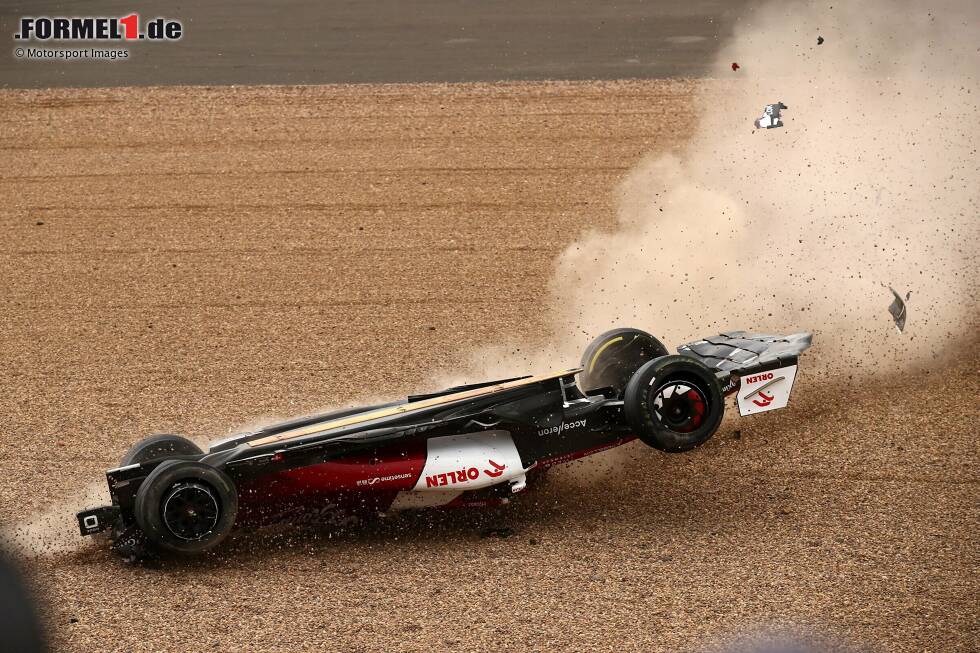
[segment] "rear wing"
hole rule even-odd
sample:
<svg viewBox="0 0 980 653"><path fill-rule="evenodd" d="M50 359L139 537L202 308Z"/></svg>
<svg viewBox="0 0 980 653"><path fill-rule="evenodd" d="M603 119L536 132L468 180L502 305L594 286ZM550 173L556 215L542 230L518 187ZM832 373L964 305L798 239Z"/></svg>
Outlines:
<svg viewBox="0 0 980 653"><path fill-rule="evenodd" d="M679 353L696 359L715 371L725 394L737 393L737 405L742 416L786 407L796 377L799 355L811 345L812 334L805 332L784 336L735 331L724 333L683 345L678 348Z"/></svg>

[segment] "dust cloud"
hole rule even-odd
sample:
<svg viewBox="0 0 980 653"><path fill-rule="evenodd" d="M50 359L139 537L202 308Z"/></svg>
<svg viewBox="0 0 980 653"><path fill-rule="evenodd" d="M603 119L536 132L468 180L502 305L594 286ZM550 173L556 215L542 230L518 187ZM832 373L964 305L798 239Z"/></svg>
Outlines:
<svg viewBox="0 0 980 653"><path fill-rule="evenodd" d="M902 368L934 360L956 343L972 337L977 323L978 185L978 11L967 3L922 8L920 3L850 3L839 5L775 2L747 15L717 60L717 76L727 78L690 106L678 107L676 129L691 129L693 138L683 155L650 157L634 168L618 189L618 226L611 232L591 232L567 249L558 263L552 289L559 342L575 342L575 352L593 335L616 325L631 324L648 329L672 345L722 330L740 328L778 332L815 331L826 362L849 371ZM908 330L900 335L886 310L892 296L882 282L911 292ZM767 103L786 103L783 128L756 130L753 124Z"/></svg>
<svg viewBox="0 0 980 653"><path fill-rule="evenodd" d="M976 342L980 180L977 151L980 129L977 107L980 11L965 2L925 8L915 2L829 3L770 2L742 18L730 42L719 50L714 75L693 104L677 107L675 129L691 132L689 143L676 155L651 155L639 162L616 189L616 227L584 234L559 257L549 289L548 308L552 336L538 347L497 346L474 352L465 371L443 379L496 378L575 365L589 341L607 329L632 325L655 334L672 350L679 344L723 331L741 329L774 333L814 332L815 342L804 363L808 372L858 380L937 363ZM587 486L612 476L638 449L633 445L592 457L559 475L560 482ZM884 283L911 294L907 328L900 334L887 310L893 296ZM754 123L767 104L785 102L784 128L756 129Z"/></svg>
<svg viewBox="0 0 980 653"><path fill-rule="evenodd" d="M797 3L780 1L765 4L741 19L731 41L719 50L715 75L696 102L677 108L674 129L692 133L688 146L675 156L649 155L628 174L616 191L617 223L613 229L585 234L559 257L550 290L553 341L529 360L511 361L501 348L475 357L492 372L552 367L574 364L588 341L604 330L629 324L653 332L670 347L724 330L743 329L782 333L815 331L815 360L826 370L855 375L910 368L941 359L958 343L975 338L978 240L978 76L979 11L970 2L935 4L931 9L914 2ZM883 283L910 293L908 329L899 334L886 310L893 296ZM784 128L756 129L753 124L768 103L785 102Z"/></svg>

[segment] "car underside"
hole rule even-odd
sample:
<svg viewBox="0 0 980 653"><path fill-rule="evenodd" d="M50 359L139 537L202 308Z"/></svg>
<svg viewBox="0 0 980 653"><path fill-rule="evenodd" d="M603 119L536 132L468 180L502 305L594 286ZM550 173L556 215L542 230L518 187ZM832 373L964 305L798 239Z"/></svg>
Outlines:
<svg viewBox="0 0 980 653"><path fill-rule="evenodd" d="M286 421L213 443L206 452L179 435L152 436L134 445L118 467L106 472L112 504L77 513L82 535L108 530L118 553L133 559L158 550L189 554L210 550L237 525L273 521L302 511L327 509L363 513L438 507L479 506L506 503L548 468L637 439L667 452L683 452L700 445L715 432L724 414L724 396L737 393L740 413L747 414L785 406L794 380L798 355L811 343L809 333L783 337L734 332L684 345L672 356L655 337L635 329L616 329L597 338L584 353L581 366L548 374L466 385L390 403L343 410Z"/></svg>

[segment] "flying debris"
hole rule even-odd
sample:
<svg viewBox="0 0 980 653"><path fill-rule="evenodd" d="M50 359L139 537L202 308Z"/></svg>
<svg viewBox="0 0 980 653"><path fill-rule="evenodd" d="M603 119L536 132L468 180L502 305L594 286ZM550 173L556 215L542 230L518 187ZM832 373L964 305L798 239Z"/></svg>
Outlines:
<svg viewBox="0 0 980 653"><path fill-rule="evenodd" d="M737 62L733 62L731 65L732 72L733 71L737 71L740 67L738 63Z"/></svg>
<svg viewBox="0 0 980 653"><path fill-rule="evenodd" d="M889 304L888 310L894 320L896 327L900 333L904 332L907 314L906 302L910 297L911 291L907 292L904 298L890 286L882 285L890 290L894 297L893 301Z"/></svg>
<svg viewBox="0 0 980 653"><path fill-rule="evenodd" d="M824 39L822 36L818 36L817 39L817 43L818 45L822 45L824 43Z"/></svg>
<svg viewBox="0 0 980 653"><path fill-rule="evenodd" d="M782 102L765 105L763 116L755 120L754 124L757 129L768 129L782 127L783 123L781 119L781 110L785 110L789 108Z"/></svg>

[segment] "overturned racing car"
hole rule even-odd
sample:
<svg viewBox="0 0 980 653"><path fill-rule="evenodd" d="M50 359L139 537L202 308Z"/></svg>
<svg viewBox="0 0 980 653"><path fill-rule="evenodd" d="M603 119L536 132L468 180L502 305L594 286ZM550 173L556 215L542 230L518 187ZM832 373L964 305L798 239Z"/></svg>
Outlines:
<svg viewBox="0 0 980 653"><path fill-rule="evenodd" d="M107 477L112 504L78 512L77 519L82 536L108 531L115 549L126 558L137 558L158 550L194 555L215 548L238 524L276 519L296 510L331 508L380 512L429 507L476 506L506 503L512 495L522 491L545 469L637 439L665 452L684 452L699 446L713 435L722 420L726 396L734 393L740 414L745 415L786 407L796 376L799 354L811 345L810 333L783 336L730 332L683 345L672 356L658 339L638 329L624 328L606 332L589 345L578 368L462 386L379 405L348 409L287 421L213 443L206 452L185 437L158 434L136 443Z"/></svg>

